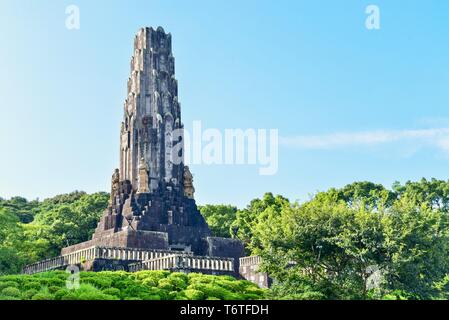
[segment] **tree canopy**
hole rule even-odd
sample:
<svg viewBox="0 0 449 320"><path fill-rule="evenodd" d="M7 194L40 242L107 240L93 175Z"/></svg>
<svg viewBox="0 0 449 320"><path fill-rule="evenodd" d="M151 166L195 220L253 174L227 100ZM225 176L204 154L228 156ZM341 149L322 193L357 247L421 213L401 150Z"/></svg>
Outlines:
<svg viewBox="0 0 449 320"><path fill-rule="evenodd" d="M74 244L88 240L91 236L102 213L107 205L109 197L107 193L97 193L89 195L83 192L76 192L58 196L40 202L36 200L29 202L25 199L20 197L15 197L9 200L1 199L0 204L0 273L18 273L24 264L59 255L61 249L65 246Z"/></svg>
<svg viewBox="0 0 449 320"><path fill-rule="evenodd" d="M391 189L371 182L356 182L340 188L334 188L318 193L304 203L292 202L283 196L267 193L260 199L253 199L246 208L238 209L231 205L206 205L199 208L215 236L239 238L245 244L248 254L259 255L263 258L261 270L269 273L275 284L268 293L270 298L283 299L449 299L449 181L423 179L417 182L395 183ZM84 241L90 238L103 211L107 205L109 197L107 193L88 194L78 191L42 201L29 201L18 196L9 200L0 199L0 273L18 273L23 264L58 255L62 247Z"/></svg>

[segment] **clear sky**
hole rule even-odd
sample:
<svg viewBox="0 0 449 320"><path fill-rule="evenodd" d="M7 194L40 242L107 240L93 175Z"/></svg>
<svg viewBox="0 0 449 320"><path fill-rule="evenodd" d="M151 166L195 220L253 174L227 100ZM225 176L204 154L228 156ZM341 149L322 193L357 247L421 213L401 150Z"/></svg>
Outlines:
<svg viewBox="0 0 449 320"><path fill-rule="evenodd" d="M394 1L389 0L269 1L108 1L0 0L0 197L20 195L30 199L47 197L76 190L109 191L111 171L118 166L119 132L134 35L141 26L161 26L172 35L183 121L188 129L194 120L202 120L203 126L215 128L278 128L280 137L279 170L274 176L260 176L256 166L192 165L197 201L201 203L228 203L243 206L268 190L302 202L316 191L345 185L354 181L367 180L391 186L394 181L416 180L422 177L449 179L449 0ZM372 3L380 8L381 30L367 30L365 8ZM71 3L80 7L80 30L67 30L65 8Z"/></svg>

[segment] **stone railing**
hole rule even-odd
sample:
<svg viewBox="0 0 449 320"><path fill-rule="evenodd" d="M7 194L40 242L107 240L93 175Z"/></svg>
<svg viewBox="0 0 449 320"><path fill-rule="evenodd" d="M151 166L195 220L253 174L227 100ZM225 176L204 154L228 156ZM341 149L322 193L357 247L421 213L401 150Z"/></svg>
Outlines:
<svg viewBox="0 0 449 320"><path fill-rule="evenodd" d="M32 274L56 269L66 265L64 257L60 256L58 257L52 258L40 261L39 262L28 265L23 268L22 273L27 274Z"/></svg>
<svg viewBox="0 0 449 320"><path fill-rule="evenodd" d="M61 256L40 261L36 263L25 266L23 270L23 274L31 274L53 270L62 268L69 265L75 265L87 261L91 261L95 259L112 259L134 261L142 261L164 257L169 255L173 255L173 251L167 250L151 250L132 248L108 247L100 247L95 246L83 249ZM183 253L187 256L191 255L191 253Z"/></svg>
<svg viewBox="0 0 449 320"><path fill-rule="evenodd" d="M241 267L248 266L259 265L262 261L261 257L257 256L250 256L246 257L240 258L240 265Z"/></svg>
<svg viewBox="0 0 449 320"><path fill-rule="evenodd" d="M134 272L142 270L197 270L220 271L234 272L234 258L224 258L201 256L197 256L182 254L171 254L163 257L152 259L137 263L131 264L129 267L129 271Z"/></svg>

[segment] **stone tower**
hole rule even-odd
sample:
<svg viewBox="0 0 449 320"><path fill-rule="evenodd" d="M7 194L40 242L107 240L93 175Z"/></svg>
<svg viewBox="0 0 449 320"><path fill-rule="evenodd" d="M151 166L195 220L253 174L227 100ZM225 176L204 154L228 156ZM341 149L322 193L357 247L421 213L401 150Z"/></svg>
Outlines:
<svg viewBox="0 0 449 320"><path fill-rule="evenodd" d="M243 246L240 241L212 236L207 224L197 208L194 197L193 177L188 167L183 164L181 109L178 100L178 85L174 75L175 69L171 46L171 34L166 34L160 26L156 31L152 28L140 28L134 40L134 54L131 60L131 73L127 86L127 95L124 105L124 115L120 133L120 166L112 174L110 203L99 222L92 240L62 249L62 256L93 246L181 251L203 256L232 257L238 259L243 253Z"/></svg>
<svg viewBox="0 0 449 320"><path fill-rule="evenodd" d="M127 95L124 105L124 117L121 127L120 160L120 179L130 181L135 191L144 191L139 189L139 179L143 178L139 170L139 165L146 165L149 173L148 179L150 192L155 192L161 183L171 183L182 188L183 164L173 164L172 156L183 157L178 154L172 154L175 145L183 141L176 141L172 133L182 130L180 107L178 100L177 80L175 78L175 64L171 46L171 35L166 33L160 26L156 31L151 28L144 28L139 31L134 40L134 54L131 60L131 72L127 87Z"/></svg>

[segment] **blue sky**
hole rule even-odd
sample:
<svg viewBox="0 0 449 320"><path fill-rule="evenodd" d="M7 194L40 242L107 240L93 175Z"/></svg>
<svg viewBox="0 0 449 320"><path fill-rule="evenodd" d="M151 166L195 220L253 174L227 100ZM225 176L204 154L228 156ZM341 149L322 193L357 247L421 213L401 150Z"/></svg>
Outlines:
<svg viewBox="0 0 449 320"><path fill-rule="evenodd" d="M275 176L260 176L255 166L219 166L193 165L197 202L202 203L230 203L243 207L252 199L268 191L285 195L293 200L305 200L314 192L361 180L367 180L391 186L393 182L435 177L441 179L449 179L449 2L444 0L376 1L305 1L17 1L1 0L0 5L0 149L0 197L21 195L30 199L43 198L79 189L92 192L109 190L111 173L118 165L119 131L134 34L142 26L161 26L172 35L183 120L188 130L194 120L201 120L204 126L214 128L278 128L280 137L279 170ZM381 30L365 29L365 8L371 4L378 5L381 15ZM80 9L80 30L65 29L65 7L75 3Z"/></svg>

